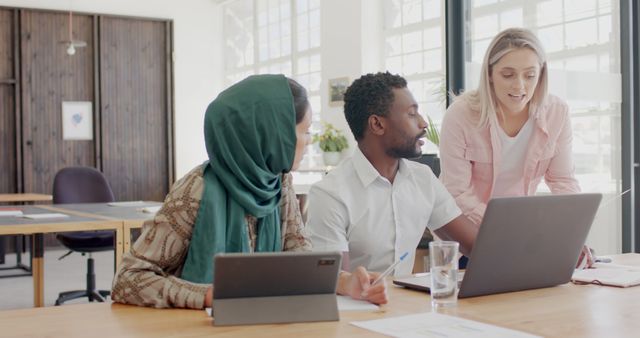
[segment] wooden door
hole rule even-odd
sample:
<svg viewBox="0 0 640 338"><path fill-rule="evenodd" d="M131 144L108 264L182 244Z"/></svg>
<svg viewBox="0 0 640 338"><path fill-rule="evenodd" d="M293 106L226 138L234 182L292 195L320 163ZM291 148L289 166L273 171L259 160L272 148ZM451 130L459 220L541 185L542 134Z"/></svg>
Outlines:
<svg viewBox="0 0 640 338"><path fill-rule="evenodd" d="M17 135L16 130L16 102L15 97L16 93L17 79L16 69L14 64L16 52L15 47L15 23L14 10L8 9L0 9L0 146L0 193L12 193L19 192L17 183L18 179L17 173L18 169L16 142Z"/></svg>
<svg viewBox="0 0 640 338"><path fill-rule="evenodd" d="M136 200L141 199L162 201L168 191L169 183L172 179L171 136L171 111L170 59L170 36L167 29L170 22L116 17L100 17L100 72L102 156L102 169L111 183L115 195L118 200Z"/></svg>
<svg viewBox="0 0 640 338"><path fill-rule="evenodd" d="M68 39L69 13L29 10L21 10L21 38L22 132L24 192L51 193L53 178L58 170L64 167L77 165L95 166L95 144L93 140L77 141L63 140L62 129L62 101L94 101L94 81L93 16L73 14L73 31L75 39L86 41L87 47L77 49L75 55L67 55L66 46L60 42Z"/></svg>

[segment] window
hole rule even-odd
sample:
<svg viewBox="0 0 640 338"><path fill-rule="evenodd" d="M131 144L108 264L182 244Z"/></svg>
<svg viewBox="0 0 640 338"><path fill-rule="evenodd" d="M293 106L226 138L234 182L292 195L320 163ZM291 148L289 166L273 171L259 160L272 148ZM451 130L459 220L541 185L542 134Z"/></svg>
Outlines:
<svg viewBox="0 0 640 338"><path fill-rule="evenodd" d="M442 0L384 0L383 4L384 26L384 48L383 52L384 68L392 73L401 75L407 79L409 87L420 107L420 111L423 116L429 116L439 128L445 109L446 90L445 81L445 35L444 4ZM430 148L425 150L436 150L435 146L425 145Z"/></svg>
<svg viewBox="0 0 640 338"><path fill-rule="evenodd" d="M320 31L320 0L236 0L225 5L223 15L224 19L225 85L228 86L253 74L281 73L296 80L308 90L309 100L314 113L313 117L312 134L320 129L320 98L321 68ZM317 147L310 147L307 158L317 157Z"/></svg>
<svg viewBox="0 0 640 338"><path fill-rule="evenodd" d="M281 73L297 80L307 89L314 112L314 121L319 121L320 103L321 62L320 49L320 0L236 0L225 5L224 16L225 84L228 86L252 74Z"/></svg>

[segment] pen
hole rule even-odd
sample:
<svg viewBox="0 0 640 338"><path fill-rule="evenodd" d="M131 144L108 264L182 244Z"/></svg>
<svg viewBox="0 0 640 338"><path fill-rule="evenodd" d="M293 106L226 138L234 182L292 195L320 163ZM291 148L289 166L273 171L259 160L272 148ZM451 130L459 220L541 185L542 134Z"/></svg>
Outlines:
<svg viewBox="0 0 640 338"><path fill-rule="evenodd" d="M377 279L370 285L373 286L377 284L381 281L393 271L393 269L407 257L409 252L405 252L404 254L400 256L399 260L398 260L389 266L385 271L381 273Z"/></svg>

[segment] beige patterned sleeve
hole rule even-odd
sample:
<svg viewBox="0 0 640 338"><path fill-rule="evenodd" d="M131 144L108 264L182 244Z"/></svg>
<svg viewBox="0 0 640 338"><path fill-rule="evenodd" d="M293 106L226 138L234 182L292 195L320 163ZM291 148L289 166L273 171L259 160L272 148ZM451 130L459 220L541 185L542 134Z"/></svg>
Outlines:
<svg viewBox="0 0 640 338"><path fill-rule="evenodd" d="M293 180L291 172L283 175L282 194L280 205L282 244L282 251L311 251L311 243L303 222L301 213L299 208L299 204L293 186Z"/></svg>
<svg viewBox="0 0 640 338"><path fill-rule="evenodd" d="M114 278L111 297L116 302L161 308L169 307L192 308L203 308L205 295L209 284L196 284L178 278L184 264L203 191L202 167L197 167L173 185L162 206L154 218L145 222L140 238L134 244L130 252L125 254Z"/></svg>

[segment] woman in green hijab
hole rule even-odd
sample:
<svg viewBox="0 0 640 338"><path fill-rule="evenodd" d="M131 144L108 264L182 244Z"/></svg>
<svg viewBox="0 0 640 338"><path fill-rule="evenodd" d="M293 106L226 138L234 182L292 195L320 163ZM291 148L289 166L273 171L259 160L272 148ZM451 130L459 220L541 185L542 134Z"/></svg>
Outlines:
<svg viewBox="0 0 640 338"><path fill-rule="evenodd" d="M205 141L209 160L194 169L175 183L155 217L144 224L142 234L129 253L125 254L114 279L111 297L114 301L144 306L201 308L211 306L213 273L212 256L221 252L308 251L311 247L302 220L289 172L297 168L310 141L311 110L305 89L296 82L281 75L258 75L251 76L223 91L207 108L204 122ZM369 286L377 274L358 268L353 273L341 272L338 285L338 293L382 304L387 302L385 284Z"/></svg>

